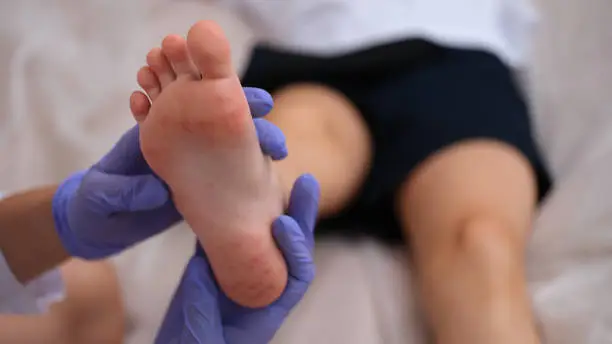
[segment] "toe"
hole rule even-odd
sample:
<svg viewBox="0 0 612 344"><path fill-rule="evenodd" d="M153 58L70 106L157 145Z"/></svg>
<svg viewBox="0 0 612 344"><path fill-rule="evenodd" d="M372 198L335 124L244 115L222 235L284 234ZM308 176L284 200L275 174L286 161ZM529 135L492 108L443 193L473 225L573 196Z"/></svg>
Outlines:
<svg viewBox="0 0 612 344"><path fill-rule="evenodd" d="M150 67L146 66L140 69L137 74L137 81L139 85L149 97L153 101L158 97L161 91L161 85L155 73L151 69Z"/></svg>
<svg viewBox="0 0 612 344"><path fill-rule="evenodd" d="M143 121L146 117L148 113L150 108L150 104L149 100L145 94L140 91L134 91L130 97L130 109L135 120L139 123Z"/></svg>
<svg viewBox="0 0 612 344"><path fill-rule="evenodd" d="M222 30L217 24L211 21L201 21L193 25L189 32L187 38L187 45L189 53L193 60L196 66L204 77L209 78L226 78L231 76L235 73L232 66L231 59L231 55L229 43Z"/></svg>
<svg viewBox="0 0 612 344"><path fill-rule="evenodd" d="M166 87L173 81L177 78L174 72L170 63L160 48L153 48L147 56L147 63L151 69L156 75L161 85L162 89Z"/></svg>
<svg viewBox="0 0 612 344"><path fill-rule="evenodd" d="M168 59L173 68L175 73L177 76L185 74L196 76L200 76L189 55L185 39L177 35L169 35L162 41L162 52Z"/></svg>

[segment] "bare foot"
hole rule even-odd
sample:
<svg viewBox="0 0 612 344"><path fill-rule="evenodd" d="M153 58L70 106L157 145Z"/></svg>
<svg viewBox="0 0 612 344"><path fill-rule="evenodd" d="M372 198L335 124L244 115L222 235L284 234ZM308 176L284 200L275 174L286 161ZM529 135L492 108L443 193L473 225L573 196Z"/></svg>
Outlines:
<svg viewBox="0 0 612 344"><path fill-rule="evenodd" d="M145 158L153 170L170 186L176 206L197 235L204 248L221 288L235 302L248 307L263 307L277 299L284 290L287 280L287 272L285 262L272 237L271 224L283 211L283 193L277 177L273 172L270 160L262 155L248 105L238 78L231 64L229 45L221 29L211 21L203 21L195 24L190 30L186 41L177 35L164 38L161 49L153 49L147 57L148 66L139 71L137 80L152 100L152 106L144 94L136 92L131 97L131 109L140 126L141 147Z"/></svg>

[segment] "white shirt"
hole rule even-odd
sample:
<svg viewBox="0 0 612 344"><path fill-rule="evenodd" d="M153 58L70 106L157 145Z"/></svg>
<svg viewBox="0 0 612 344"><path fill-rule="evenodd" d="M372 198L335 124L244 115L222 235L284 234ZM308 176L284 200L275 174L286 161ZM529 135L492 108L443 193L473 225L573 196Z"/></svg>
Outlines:
<svg viewBox="0 0 612 344"><path fill-rule="evenodd" d="M528 52L530 37L537 18L535 9L529 0L214 0L234 12L252 29L258 41L285 50L327 56L340 54L384 43L410 38L424 38L446 46L483 49L493 52L512 66L521 65Z"/></svg>
<svg viewBox="0 0 612 344"><path fill-rule="evenodd" d="M54 303L60 301L64 298L64 284L59 270L55 269L46 273L24 286L18 282L9 268L2 254L0 252L0 314L30 314L46 312L49 306Z"/></svg>
<svg viewBox="0 0 612 344"><path fill-rule="evenodd" d="M63 299L65 295L65 287L59 269L52 270L31 281L25 286L18 282L8 265L2 252L0 250L0 314L30 314L46 312L50 305ZM4 196L0 192L0 199Z"/></svg>

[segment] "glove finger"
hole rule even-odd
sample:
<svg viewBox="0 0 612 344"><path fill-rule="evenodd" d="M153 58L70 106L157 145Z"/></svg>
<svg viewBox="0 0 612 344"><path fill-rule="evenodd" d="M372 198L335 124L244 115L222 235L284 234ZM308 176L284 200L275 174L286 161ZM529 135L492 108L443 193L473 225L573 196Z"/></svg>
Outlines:
<svg viewBox="0 0 612 344"><path fill-rule="evenodd" d="M255 126L261 149L264 154L269 156L274 160L279 160L284 159L287 155L286 139L279 127L264 119L256 118L254 121Z"/></svg>
<svg viewBox="0 0 612 344"><path fill-rule="evenodd" d="M92 191L88 197L100 205L100 209L105 213L110 214L118 212L126 212L152 210L160 207L167 203L170 197L168 191L162 182L152 175L131 176L106 174L96 170L90 170L86 177L88 186Z"/></svg>
<svg viewBox="0 0 612 344"><path fill-rule="evenodd" d="M219 291L214 282L210 268L206 260L200 257L194 256L191 259L186 269L184 282L181 286L184 292L183 307L183 312L185 321L185 325L182 332L182 338L181 343L195 343L199 344L218 343L224 343L223 336L223 330L221 316L219 309L218 299Z"/></svg>
<svg viewBox="0 0 612 344"><path fill-rule="evenodd" d="M273 222L272 228L274 237L286 261L290 275L298 280L309 284L314 278L314 263L311 251L303 232L295 220L288 216L282 215Z"/></svg>
<svg viewBox="0 0 612 344"><path fill-rule="evenodd" d="M261 117L267 115L271 110L273 106L273 99L271 95L266 91L262 89L258 88L248 87L243 87L244 94L248 102L251 113L254 118Z"/></svg>
<svg viewBox="0 0 612 344"><path fill-rule="evenodd" d="M155 344L182 343L183 331L185 325L185 321L183 309L185 302L185 291L191 281L188 279L193 272L193 267L188 264L185 269L179 285L176 290L164 317L164 319L156 337Z"/></svg>
<svg viewBox="0 0 612 344"><path fill-rule="evenodd" d="M146 174L150 173L150 169L143 156L140 148L139 137L139 129L137 125L126 132L113 147L98 163L94 165L94 168L106 173L111 174L125 175Z"/></svg>
<svg viewBox="0 0 612 344"><path fill-rule="evenodd" d="M182 335L182 330L184 326L182 307L183 296L181 292L181 287L179 286L173 297L164 317L164 319L159 329L154 344L162 344L177 343Z"/></svg>
<svg viewBox="0 0 612 344"><path fill-rule="evenodd" d="M306 239L308 247L312 250L314 246L314 237L313 233L316 223L317 218L320 194L320 188L316 179L311 174L304 174L297 179L291 192L288 209L288 215L298 223Z"/></svg>

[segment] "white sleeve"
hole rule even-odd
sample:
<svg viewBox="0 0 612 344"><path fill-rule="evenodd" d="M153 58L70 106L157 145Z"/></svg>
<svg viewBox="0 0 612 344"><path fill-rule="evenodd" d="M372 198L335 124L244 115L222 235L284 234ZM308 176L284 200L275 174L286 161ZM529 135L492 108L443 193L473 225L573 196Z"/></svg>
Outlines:
<svg viewBox="0 0 612 344"><path fill-rule="evenodd" d="M60 301L64 298L65 288L59 269L55 269L48 272L29 282L25 286L18 282L9 267L2 253L0 251L0 314L33 314L46 312L51 304Z"/></svg>
<svg viewBox="0 0 612 344"><path fill-rule="evenodd" d="M47 272L26 284L25 286L18 282L8 265L2 252L0 250L0 314L30 314L43 313L47 311L50 305L63 299L65 295L65 288L60 271L57 268ZM0 199L4 196L0 192Z"/></svg>

